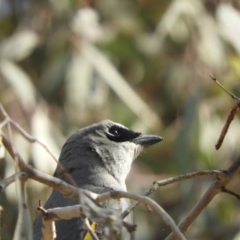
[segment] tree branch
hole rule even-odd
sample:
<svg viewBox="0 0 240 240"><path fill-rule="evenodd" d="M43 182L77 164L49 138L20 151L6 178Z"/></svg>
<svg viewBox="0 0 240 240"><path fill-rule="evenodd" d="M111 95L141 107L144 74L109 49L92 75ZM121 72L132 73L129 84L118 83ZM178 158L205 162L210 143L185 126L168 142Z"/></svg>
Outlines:
<svg viewBox="0 0 240 240"><path fill-rule="evenodd" d="M16 178L23 179L25 179L26 181L27 177L26 173L22 172L17 172L19 173L16 173L7 178L6 178L1 181L0 182L0 193L6 189L6 187L8 187L11 183L15 182Z"/></svg>
<svg viewBox="0 0 240 240"><path fill-rule="evenodd" d="M88 218L84 218L83 222L84 220L84 225L86 229L90 234L93 240L99 240L98 236L96 234L93 230L91 226L90 225Z"/></svg>
<svg viewBox="0 0 240 240"><path fill-rule="evenodd" d="M142 195L147 196L148 196L154 192L160 187L177 182L178 182L189 179L199 177L214 177L218 179L221 179L226 177L226 175L223 171L219 170L205 170L207 171L202 171L185 174L170 178L158 181L153 182L152 186ZM122 213L122 218L124 219L135 207L139 205L139 202L136 202L134 203Z"/></svg>
<svg viewBox="0 0 240 240"><path fill-rule="evenodd" d="M240 200L240 194L234 192L225 188L224 186L222 189L222 192L227 193L233 196L239 200Z"/></svg>
<svg viewBox="0 0 240 240"><path fill-rule="evenodd" d="M183 233L186 232L189 227L200 214L207 206L209 204L216 194L220 193L225 186L235 175L239 170L240 166L240 155L237 160L233 163L232 164L227 171L223 171L226 175L226 177L221 179L216 180L208 189L201 199L200 199L190 212L187 215L184 220L182 220L178 226L178 227ZM171 240L176 239L176 235L175 237L172 233L165 239L167 240Z"/></svg>
<svg viewBox="0 0 240 240"><path fill-rule="evenodd" d="M163 208L150 198L145 196L141 196L134 194L126 192L120 191L113 191L105 193L97 195L99 196L95 199L99 202L101 202L114 198L112 199L126 198L134 200L147 205L152 209L159 215L160 215L163 220L167 226L169 226L177 237L180 239L186 239L182 233L179 230L174 221Z"/></svg>

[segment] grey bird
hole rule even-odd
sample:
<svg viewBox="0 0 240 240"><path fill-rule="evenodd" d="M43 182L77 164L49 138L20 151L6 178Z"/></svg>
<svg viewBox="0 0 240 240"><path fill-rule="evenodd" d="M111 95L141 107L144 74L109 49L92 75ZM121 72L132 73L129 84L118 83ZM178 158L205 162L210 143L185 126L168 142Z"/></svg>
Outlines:
<svg viewBox="0 0 240 240"><path fill-rule="evenodd" d="M68 139L62 148L59 161L62 165L75 181L78 187L89 190L95 193L102 193L114 190L127 191L125 181L130 170L133 161L144 148L152 145L164 139L154 135L145 135L131 130L120 124L107 120L102 121L79 130ZM86 232L81 218L74 218L70 220L62 220L56 221L56 226L57 240L82 240ZM65 198L57 191L53 190L44 207L47 209L51 208L68 206L72 205L79 204L78 200ZM116 209L122 212L128 207L130 203L126 198L119 200L110 200L105 203L103 207ZM34 240L41 240L41 215L34 221ZM54 176L66 181L68 181L63 173L59 172L57 167ZM126 219L127 222L132 223L131 213ZM124 239L128 239L127 235Z"/></svg>

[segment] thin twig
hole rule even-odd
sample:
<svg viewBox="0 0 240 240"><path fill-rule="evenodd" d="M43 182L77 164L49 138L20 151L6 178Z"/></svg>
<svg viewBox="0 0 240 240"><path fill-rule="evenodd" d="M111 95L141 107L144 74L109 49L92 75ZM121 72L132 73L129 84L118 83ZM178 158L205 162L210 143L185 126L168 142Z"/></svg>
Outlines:
<svg viewBox="0 0 240 240"><path fill-rule="evenodd" d="M135 240L135 236L134 232L136 231L137 225L135 224L131 224L123 220L122 223L123 225L127 230L130 236L130 240Z"/></svg>
<svg viewBox="0 0 240 240"><path fill-rule="evenodd" d="M51 153L51 152L44 143L43 143L37 139L33 137L29 134L16 122L12 119L10 117L6 112L1 103L0 104L0 110L5 118L1 124L0 127L4 126L7 123L11 123L11 125L13 125L15 129L17 129L22 136L26 138L29 142L34 143L36 142L44 148L51 156L55 161L57 164L58 162L57 158Z"/></svg>
<svg viewBox="0 0 240 240"><path fill-rule="evenodd" d="M0 110L2 113L4 117L4 118L8 118L8 114L7 113L3 107L1 103L0 104Z"/></svg>
<svg viewBox="0 0 240 240"><path fill-rule="evenodd" d="M38 205L37 210L39 210L43 216L46 216L47 214L47 210L42 206L41 201L40 199L39 201L39 207Z"/></svg>
<svg viewBox="0 0 240 240"><path fill-rule="evenodd" d="M5 148L13 159L15 158L15 154L17 153L14 152L14 148L6 137L2 134L1 133L2 142ZM18 161L19 167L22 172L27 172L24 170L28 167L27 165L18 153L17 152L18 157Z"/></svg>
<svg viewBox="0 0 240 240"><path fill-rule="evenodd" d="M29 229L29 226L31 226L31 220L29 210L27 203L26 188L26 182L27 178L22 178L20 179L18 174L15 174L16 187L18 200L18 216L16 225L14 233L13 240L17 240L20 236L24 236L26 240L31 240L33 235L32 228ZM9 122L7 123L7 127L9 138L10 144L12 148L12 152L15 165L15 172L18 173L18 172L23 170L23 168L17 152L13 144L13 138L11 126Z"/></svg>
<svg viewBox="0 0 240 240"><path fill-rule="evenodd" d="M16 128L14 129L17 129L22 136L26 138L29 142L33 143L37 143L43 147L49 154L54 160L57 164L58 162L58 160L57 159L44 143L43 143L37 139L28 134L20 125L11 119L10 120L11 124Z"/></svg>
<svg viewBox="0 0 240 240"><path fill-rule="evenodd" d="M8 119L6 117L0 124L0 129L1 129L8 123Z"/></svg>
<svg viewBox="0 0 240 240"><path fill-rule="evenodd" d="M214 82L227 93L235 100L239 102L240 102L240 98L239 98L225 88L217 79L210 74L209 75Z"/></svg>
<svg viewBox="0 0 240 240"><path fill-rule="evenodd" d="M69 184L58 178L49 175L36 169L31 167L26 164L19 153L17 153L19 165L21 166L21 171L25 172L29 178L30 178L46 185L60 192L64 197L68 198L72 198L79 199L79 188L73 186ZM3 134L2 136L2 142L4 146L11 156L13 159L14 155L12 146L10 143ZM83 191L93 198L98 195L86 190L81 190Z"/></svg>
<svg viewBox="0 0 240 240"><path fill-rule="evenodd" d="M9 177L4 179L1 181L0 182L0 193L6 189L6 187L8 187L11 183L15 182L16 178L16 177L20 179L24 178L25 180L27 177L26 173L22 172L18 172L14 174Z"/></svg>
<svg viewBox="0 0 240 240"><path fill-rule="evenodd" d="M154 210L163 220L167 226L169 226L179 239L186 239L176 225L174 221L166 211L158 204L153 200L150 198L146 196L141 196L134 194L126 192L120 191L113 191L105 193L97 195L99 196L95 199L99 202L102 202L107 200L109 199L113 199L126 198L131 199L150 206L150 208Z"/></svg>
<svg viewBox="0 0 240 240"><path fill-rule="evenodd" d="M218 150L221 146L224 140L224 139L229 127L235 116L240 107L240 98L239 98L235 95L226 89L221 83L217 81L217 79L210 74L209 74L212 80L219 86L229 95L233 98L236 102L229 113L226 121L223 128L222 129L221 133L217 142L215 145L216 150Z"/></svg>
<svg viewBox="0 0 240 240"><path fill-rule="evenodd" d="M88 42L81 41L81 45L79 42L73 42L74 45L84 58L91 64L93 68L101 77L106 83L133 112L151 129L154 127L161 125L161 120L149 107L129 85L127 82L100 50L98 49L92 44ZM114 79L114 81L111 80Z"/></svg>
<svg viewBox="0 0 240 240"><path fill-rule="evenodd" d="M154 182L155 185L157 185L157 187L160 187L173 183L185 180L198 177L213 177L219 179L224 179L226 178L226 174L224 171L218 170L206 170L204 171L194 172L180 175L178 176L166 179Z"/></svg>
<svg viewBox="0 0 240 240"><path fill-rule="evenodd" d="M240 194L234 192L225 188L224 186L222 189L222 193L223 192L227 193L233 196L239 200L240 200Z"/></svg>
<svg viewBox="0 0 240 240"><path fill-rule="evenodd" d="M91 226L90 225L88 218L84 218L83 223L84 221L84 225L86 229L90 234L92 238L92 239L97 240L99 240L98 236L96 234L93 230Z"/></svg>
<svg viewBox="0 0 240 240"><path fill-rule="evenodd" d="M3 107L1 103L0 104L0 110L5 119L4 120L4 121L0 124L4 126L6 123L9 129L10 124L25 138L30 142L33 143L37 143L42 146L45 150L45 151L49 153L50 155L55 161L58 165L59 171L64 174L69 181L73 186L77 187L77 185L73 178L72 177L66 170L62 165L55 157L51 152L46 145L37 139L33 137L29 134L17 123L12 119L10 117L7 113ZM15 152L16 152L14 149L12 150ZM13 154L14 156L16 155L14 154Z"/></svg>
<svg viewBox="0 0 240 240"><path fill-rule="evenodd" d="M33 233L33 229L31 228L32 222L30 215L26 192L26 186L27 178L19 178L17 174L16 173L15 178L16 184L15 184L17 192L18 202L18 216L16 226L14 231L14 235L13 240L17 240L22 237L23 235L25 240L32 240ZM18 165L18 157L16 154L15 159L16 172L17 171L19 170Z"/></svg>
<svg viewBox="0 0 240 240"><path fill-rule="evenodd" d="M226 176L226 175L223 171L217 170L205 170L207 171L202 171L185 174L170 178L158 181L155 181L149 189L142 195L147 196L148 196L154 192L160 187L177 182L178 182L189 179L199 177L214 177L218 179L225 178ZM139 205L139 202L135 202L122 213L122 218L124 219L135 207Z"/></svg>
<svg viewBox="0 0 240 240"><path fill-rule="evenodd" d="M184 219L178 226L178 227L183 233L186 232L189 227L196 219L200 214L208 205L212 200L217 193L221 192L221 191L218 187L219 184L217 180L216 182L211 185L205 193L203 197L201 198L187 215ZM172 233L164 240L173 240L177 239Z"/></svg>
<svg viewBox="0 0 240 240"><path fill-rule="evenodd" d="M218 140L216 144L215 145L216 150L218 150L221 146L224 140L226 134L229 128L229 127L235 116L240 107L240 103L238 102L236 102L233 106L231 110L228 115L227 119L223 127Z"/></svg>
<svg viewBox="0 0 240 240"><path fill-rule="evenodd" d="M4 210L2 206L0 204L0 240L2 240L2 223L3 223L2 219Z"/></svg>
<svg viewBox="0 0 240 240"><path fill-rule="evenodd" d="M41 201L40 199L39 201L39 206L36 208L41 212L42 216L42 226L41 224L42 232L42 240L53 240L55 239L57 235L56 234L56 230L55 223L53 218L48 219L48 216L51 215L53 216L53 214L49 214L49 211L42 206Z"/></svg>
<svg viewBox="0 0 240 240"><path fill-rule="evenodd" d="M207 190L203 196L196 204L193 208L187 215L180 223L178 227L183 233L187 231L187 230L190 226L201 213L208 205L214 197L218 193L222 192L222 188L233 178L240 169L240 155L237 160L233 163L231 165L227 171L223 171L226 173L226 177L221 179L219 179L212 184ZM175 240L176 238L172 233L164 240Z"/></svg>
<svg viewBox="0 0 240 240"><path fill-rule="evenodd" d="M123 221L123 225L127 230L129 233L136 231L137 225L135 224L131 224L125 221Z"/></svg>
<svg viewBox="0 0 240 240"><path fill-rule="evenodd" d="M4 125L9 122L10 123L14 126L14 128L18 130L20 134L30 142L33 143L37 143L43 147L50 155L55 161L57 164L58 162L57 158L51 153L51 152L44 143L43 143L37 139L33 137L29 134L16 122L9 116L3 107L1 103L0 104L0 110L5 119L2 121L4 122L0 123ZM1 124L0 126L1 128Z"/></svg>
<svg viewBox="0 0 240 240"><path fill-rule="evenodd" d="M14 146L13 142L13 138L11 126L9 122L7 124L7 128L8 132L10 145L12 146L13 158L15 165L15 170L17 173L18 169L19 168L22 172L21 165L17 162L19 162L18 155L16 148Z"/></svg>

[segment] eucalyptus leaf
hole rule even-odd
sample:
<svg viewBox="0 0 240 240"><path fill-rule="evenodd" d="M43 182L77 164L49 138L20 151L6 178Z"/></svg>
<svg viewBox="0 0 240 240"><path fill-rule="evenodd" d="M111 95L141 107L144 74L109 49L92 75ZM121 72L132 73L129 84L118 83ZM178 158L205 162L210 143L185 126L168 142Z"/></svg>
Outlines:
<svg viewBox="0 0 240 240"><path fill-rule="evenodd" d="M16 33L2 42L0 46L0 58L6 58L10 60L14 60L17 61L21 60L25 58L31 54L35 47L38 45L39 41L37 34L32 31L28 30L24 30Z"/></svg>
<svg viewBox="0 0 240 240"><path fill-rule="evenodd" d="M29 110L35 107L36 101L36 91L30 78L23 70L23 69L13 62L8 60L1 60L0 63L0 71L3 77L8 84L13 88L22 104L24 108Z"/></svg>

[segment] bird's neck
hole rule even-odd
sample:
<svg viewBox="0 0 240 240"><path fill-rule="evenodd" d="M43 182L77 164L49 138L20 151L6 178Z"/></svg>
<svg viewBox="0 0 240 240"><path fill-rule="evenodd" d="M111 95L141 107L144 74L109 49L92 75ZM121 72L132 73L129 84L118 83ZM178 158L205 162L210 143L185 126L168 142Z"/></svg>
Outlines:
<svg viewBox="0 0 240 240"><path fill-rule="evenodd" d="M80 187L84 185L89 184L98 186L102 186L114 189L115 188L121 188L122 190L126 190L126 186L125 181L128 174L130 170L132 161L128 159L121 159L120 157L116 158L110 150L106 149L101 149L99 152L97 148L95 152L78 151L78 154L73 155L71 151L68 152L60 157L63 167L70 173L77 184ZM67 179L63 177L64 181ZM69 155L65 156L68 153ZM100 151L103 150L104 152ZM58 177L62 178L61 176Z"/></svg>
<svg viewBox="0 0 240 240"><path fill-rule="evenodd" d="M79 187L83 187L85 185L101 186L117 190L126 190L126 186L125 181L128 173L125 169L121 171L121 166L119 166L112 164L109 166L101 161L95 160L98 158L93 158L89 159L85 156L84 162L80 160L81 158L76 159L72 159L68 162L62 161L64 162L60 162L67 172L71 175L73 179ZM56 170L56 176L68 182L69 182L64 173L58 174Z"/></svg>
<svg viewBox="0 0 240 240"><path fill-rule="evenodd" d="M73 178L76 182L79 187L84 187L84 185L89 185L108 188L114 190L121 190L126 191L126 188L125 179L117 178L109 173L106 168L99 168L101 167L93 168L86 168L82 169L78 169L78 171L73 171L71 174Z"/></svg>

